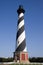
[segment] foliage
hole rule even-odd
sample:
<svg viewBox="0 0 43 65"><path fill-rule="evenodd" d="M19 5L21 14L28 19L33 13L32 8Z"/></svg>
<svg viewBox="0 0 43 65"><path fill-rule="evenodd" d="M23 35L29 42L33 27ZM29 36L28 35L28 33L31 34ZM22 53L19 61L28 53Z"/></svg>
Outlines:
<svg viewBox="0 0 43 65"><path fill-rule="evenodd" d="M36 57L38 58L32 57L34 58L29 58L30 62L38 62L42 63L43 61L43 57Z"/></svg>
<svg viewBox="0 0 43 65"><path fill-rule="evenodd" d="M43 57L33 57L28 59L30 60L28 61L33 62L38 62L42 63L43 61ZM13 57L9 58L1 58L0 56L0 62L11 62L15 59Z"/></svg>
<svg viewBox="0 0 43 65"><path fill-rule="evenodd" d="M14 58L10 57L12 58L0 58L0 62L12 62Z"/></svg>

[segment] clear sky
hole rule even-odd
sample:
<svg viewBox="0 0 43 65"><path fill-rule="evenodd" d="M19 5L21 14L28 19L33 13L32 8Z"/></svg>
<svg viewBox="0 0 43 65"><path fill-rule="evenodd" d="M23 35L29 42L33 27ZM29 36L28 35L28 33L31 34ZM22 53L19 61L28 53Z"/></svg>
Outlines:
<svg viewBox="0 0 43 65"><path fill-rule="evenodd" d="M13 52L15 51L16 37L17 27L18 17L17 10L19 6L19 5L23 5L23 6L25 10L25 16L24 17L25 21L25 25L26 37L26 41L27 49L29 57L43 57L43 0L0 0L0 57L13 57Z"/></svg>

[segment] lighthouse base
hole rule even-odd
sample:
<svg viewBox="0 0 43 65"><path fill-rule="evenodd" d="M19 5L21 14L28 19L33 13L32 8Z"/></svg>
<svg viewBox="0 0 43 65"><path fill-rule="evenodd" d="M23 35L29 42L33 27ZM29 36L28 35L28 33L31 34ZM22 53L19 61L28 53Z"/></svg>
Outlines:
<svg viewBox="0 0 43 65"><path fill-rule="evenodd" d="M25 62L25 63L29 62L28 57L28 53L26 52L14 52L14 58L15 62Z"/></svg>

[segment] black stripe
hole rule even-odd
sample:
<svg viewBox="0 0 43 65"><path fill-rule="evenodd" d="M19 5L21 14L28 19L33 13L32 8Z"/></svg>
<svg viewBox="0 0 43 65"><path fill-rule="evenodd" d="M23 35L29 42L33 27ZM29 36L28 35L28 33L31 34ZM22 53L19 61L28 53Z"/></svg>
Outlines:
<svg viewBox="0 0 43 65"><path fill-rule="evenodd" d="M18 21L18 25L24 18L24 16L22 16Z"/></svg>
<svg viewBox="0 0 43 65"><path fill-rule="evenodd" d="M18 39L18 38L24 30L24 24L18 31L17 33L16 40Z"/></svg>
<svg viewBox="0 0 43 65"><path fill-rule="evenodd" d="M25 49L26 45L26 41L25 38L21 44L20 44L16 50L16 52L19 51L23 51Z"/></svg>

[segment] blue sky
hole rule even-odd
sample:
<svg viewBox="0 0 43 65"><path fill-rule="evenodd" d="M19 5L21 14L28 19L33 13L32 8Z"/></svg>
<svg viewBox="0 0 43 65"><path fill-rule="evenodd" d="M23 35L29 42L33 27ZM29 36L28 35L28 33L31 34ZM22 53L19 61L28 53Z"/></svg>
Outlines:
<svg viewBox="0 0 43 65"><path fill-rule="evenodd" d="M15 50L16 39L17 25L18 17L17 10L19 6L19 5L23 5L23 6L25 10L25 16L24 17L25 21L25 25L26 37L26 41L27 49L29 57L43 57L43 0L0 0L0 57L13 57L13 53Z"/></svg>

